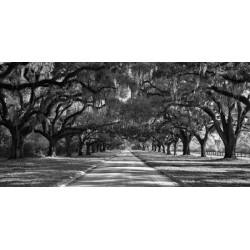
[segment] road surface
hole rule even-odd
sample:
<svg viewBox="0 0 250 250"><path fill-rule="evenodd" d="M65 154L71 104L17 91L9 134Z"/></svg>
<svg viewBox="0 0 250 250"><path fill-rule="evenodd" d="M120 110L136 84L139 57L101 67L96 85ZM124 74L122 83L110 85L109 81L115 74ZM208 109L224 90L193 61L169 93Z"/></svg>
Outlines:
<svg viewBox="0 0 250 250"><path fill-rule="evenodd" d="M157 171L156 169L149 167L138 158L133 155L129 150L124 150L116 156L110 160L106 161L100 166L73 182L68 186L83 187L142 187L172 187L179 186L179 184L171 180L171 179Z"/></svg>

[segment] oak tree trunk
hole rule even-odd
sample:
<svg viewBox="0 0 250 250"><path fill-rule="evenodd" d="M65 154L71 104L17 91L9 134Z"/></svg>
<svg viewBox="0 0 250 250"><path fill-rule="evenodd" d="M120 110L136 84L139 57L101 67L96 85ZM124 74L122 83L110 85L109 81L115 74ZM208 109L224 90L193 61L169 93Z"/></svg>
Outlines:
<svg viewBox="0 0 250 250"><path fill-rule="evenodd" d="M91 145L88 141L86 144L86 155L91 155L90 149Z"/></svg>
<svg viewBox="0 0 250 250"><path fill-rule="evenodd" d="M225 153L224 158L236 158L236 148L237 138L234 136L230 137L232 138L228 138L222 142L224 142L225 149Z"/></svg>
<svg viewBox="0 0 250 250"><path fill-rule="evenodd" d="M162 144L162 149L163 153L166 153L165 149L165 145Z"/></svg>
<svg viewBox="0 0 250 250"><path fill-rule="evenodd" d="M49 145L48 156L51 157L55 157L56 155L56 146L57 142L55 140L51 140L49 141Z"/></svg>
<svg viewBox="0 0 250 250"><path fill-rule="evenodd" d="M80 137L79 139L78 148L78 156L83 156L83 152L84 140L83 141Z"/></svg>
<svg viewBox="0 0 250 250"><path fill-rule="evenodd" d="M97 146L95 141L94 144L93 142L91 146L92 150L92 154L93 153L97 152Z"/></svg>
<svg viewBox="0 0 250 250"><path fill-rule="evenodd" d="M66 153L67 157L71 157L72 155L71 142L72 138L71 137L67 137L65 138L66 140Z"/></svg>
<svg viewBox="0 0 250 250"><path fill-rule="evenodd" d="M233 124L228 121L228 123L223 122L225 123L223 125L224 131L222 132L221 130L219 134L224 144L225 149L225 153L224 158L232 158L232 159L236 158L236 145L238 137L238 134L235 134L233 127Z"/></svg>
<svg viewBox="0 0 250 250"><path fill-rule="evenodd" d="M206 141L202 140L200 143L201 149L201 157L206 157L206 151L205 147L206 145Z"/></svg>
<svg viewBox="0 0 250 250"><path fill-rule="evenodd" d="M171 153L170 148L172 143L167 143L167 155L171 155Z"/></svg>
<svg viewBox="0 0 250 250"><path fill-rule="evenodd" d="M183 155L190 155L190 150L189 143L185 142L184 144L183 142Z"/></svg>
<svg viewBox="0 0 250 250"><path fill-rule="evenodd" d="M192 135L184 132L185 131L181 131L181 140L183 144L183 155L190 155L190 145L189 147L192 137Z"/></svg>
<svg viewBox="0 0 250 250"><path fill-rule="evenodd" d="M12 141L11 148L10 157L8 158L12 159L16 159L24 157L23 156L23 151L24 139L18 131L15 131L11 133L12 137Z"/></svg>
<svg viewBox="0 0 250 250"><path fill-rule="evenodd" d="M177 155L177 143L179 141L174 142L174 155Z"/></svg>

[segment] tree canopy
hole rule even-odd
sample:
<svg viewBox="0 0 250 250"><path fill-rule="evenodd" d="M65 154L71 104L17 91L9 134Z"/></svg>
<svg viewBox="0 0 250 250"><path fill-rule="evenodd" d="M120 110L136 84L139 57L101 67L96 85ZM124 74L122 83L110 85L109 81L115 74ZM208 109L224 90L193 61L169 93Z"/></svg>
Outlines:
<svg viewBox="0 0 250 250"><path fill-rule="evenodd" d="M10 140L10 158L24 157L23 150L25 139L32 133L37 133L44 137L49 143L47 155L52 156L56 154L56 148L60 140L65 140L68 150L71 146L72 139L77 138L79 155L82 154L83 145L86 145L88 154L96 150L104 150L108 147L113 148L123 145L125 140L136 140L143 149L151 143L153 150L164 150L167 145L167 153L170 154L170 147L173 143L176 151L176 143L181 139L183 146L183 154L190 154L189 144L192 138L196 137L201 147L201 155L205 156L206 143L209 133L216 131L224 144L226 158L234 158L238 139L241 133L249 130L250 90L250 63L219 62L183 63L150 63L123 63L115 62L79 63L13 62L11 63L0 63L0 141L6 145L8 136Z"/></svg>

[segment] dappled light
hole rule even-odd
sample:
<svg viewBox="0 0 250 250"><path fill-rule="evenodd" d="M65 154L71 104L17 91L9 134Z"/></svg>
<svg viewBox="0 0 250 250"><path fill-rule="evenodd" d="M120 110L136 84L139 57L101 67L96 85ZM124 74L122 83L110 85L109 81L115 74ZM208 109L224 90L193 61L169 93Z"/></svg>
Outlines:
<svg viewBox="0 0 250 250"><path fill-rule="evenodd" d="M68 180L72 178L79 173L87 170L94 165L97 165L103 162L108 158L118 153L120 151L110 151L102 154L98 153L95 158L94 154L90 159L89 157L73 158L59 157L37 158L29 158L18 160L8 160L0 162L0 186L42 186L55 186L64 180Z"/></svg>
<svg viewBox="0 0 250 250"><path fill-rule="evenodd" d="M168 156L164 154L160 153L136 151L134 154L141 158L149 165L181 181L184 185L193 186L250 186L250 159L244 159L236 160L228 162L228 161L223 159L205 158L206 159L195 156L187 157L180 157Z"/></svg>
<svg viewBox="0 0 250 250"><path fill-rule="evenodd" d="M246 62L0 62L0 186L52 186L83 185L124 186L217 186L249 186L250 128L250 63Z"/></svg>
<svg viewBox="0 0 250 250"><path fill-rule="evenodd" d="M85 176L70 185L71 186L83 186L101 186L105 187L112 186L119 187L132 186L159 187L163 186L168 187L175 186L179 186L178 184L162 174L153 168L149 167L142 162L129 151L127 150L119 154L111 160L105 162L102 166L98 168L93 170Z"/></svg>

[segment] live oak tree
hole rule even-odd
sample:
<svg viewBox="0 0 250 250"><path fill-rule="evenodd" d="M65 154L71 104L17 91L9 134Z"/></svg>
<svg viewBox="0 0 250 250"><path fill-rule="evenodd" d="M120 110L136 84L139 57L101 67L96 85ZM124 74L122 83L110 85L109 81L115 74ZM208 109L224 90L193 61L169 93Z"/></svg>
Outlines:
<svg viewBox="0 0 250 250"><path fill-rule="evenodd" d="M82 113L87 107L87 105L81 97L81 93L71 94L61 91L59 92L49 91L46 97L42 100L40 105L40 109L42 113L39 118L39 123L36 127L34 132L39 133L43 136L49 141L49 145L48 156L55 156L56 152L56 146L59 140L66 138L69 140L69 137L80 134L83 130L82 128L75 126L75 121L76 117Z"/></svg>
<svg viewBox="0 0 250 250"><path fill-rule="evenodd" d="M43 99L45 93L47 93L47 88L51 88L53 86L59 89L66 87L71 88L74 84L79 83L86 89L95 93L95 94L101 89L111 88L111 78L106 77L111 75L110 71L118 65L110 63L4 63L0 65L0 115L1 117L0 124L9 129L12 137L12 141L11 158L23 157L22 151L24 139L33 130L36 123L36 116L41 114L40 105L41 99ZM84 77L88 73L88 82L83 81ZM100 81L106 83L104 84L100 83ZM98 88L92 88L93 85ZM94 77L90 78L92 74Z"/></svg>
<svg viewBox="0 0 250 250"><path fill-rule="evenodd" d="M23 156L23 146L25 137L30 133L31 133L34 128L36 120L36 115L40 112L36 105L36 103L42 95L41 91L34 88L31 82L36 81L40 81L39 79L46 77L49 73L48 65L40 65L40 68L35 62L34 64L18 63L9 63L1 65L2 72L0 78L0 114L1 118L0 123L10 131L12 141L10 158L18 158Z"/></svg>
<svg viewBox="0 0 250 250"><path fill-rule="evenodd" d="M92 135L93 134L97 131L93 129L89 129L88 127L88 129L79 134L78 135L78 156L83 156L83 148L86 141L89 140ZM90 148L88 148L88 153L86 154L90 154Z"/></svg>
<svg viewBox="0 0 250 250"><path fill-rule="evenodd" d="M203 113L201 110L193 109L192 110L191 114L192 118L192 123L193 133L200 145L201 151L201 157L206 157L206 145L208 138L209 135L214 129L213 121L211 119L208 115Z"/></svg>
<svg viewBox="0 0 250 250"><path fill-rule="evenodd" d="M249 111L248 98L246 94L248 81L247 73L242 76L241 66L237 70L237 65L232 65L229 63L223 63L223 65L211 64L212 65L207 64L203 65L202 73L194 72L190 73L191 77L188 81L190 90L188 98L184 96L186 106L197 106L210 116L213 121L213 124L224 144L225 148L225 158L235 158L236 143L238 139L247 114ZM242 85L243 77L246 82Z"/></svg>
<svg viewBox="0 0 250 250"><path fill-rule="evenodd" d="M198 108L182 107L178 105L176 106L170 107L167 109L165 109L164 117L165 121L164 121L168 126L172 126L172 129L168 132L172 133L174 143L176 143L176 139L180 138L182 142L183 146L183 155L190 154L190 149L189 145L193 137L196 137L200 145L201 151L201 157L206 157L206 143L208 139L208 135L214 128L212 119Z"/></svg>
<svg viewBox="0 0 250 250"><path fill-rule="evenodd" d="M93 130L95 131L99 124L95 121L85 122L83 112L92 113L105 107L106 106L105 101L101 96L96 97L108 88L105 84L105 87L94 88L89 85L87 87L82 83L75 83L73 88L70 89L66 88L60 88L59 90L49 89L49 90L45 98L41 101L40 110L44 110L40 120L41 125L39 125L35 132L39 133L49 140L49 146L48 156L55 156L56 146L59 141L64 138L66 139L66 146L70 148L70 141L72 137L77 135L81 140L81 145L87 138L89 133L88 130ZM68 149L68 156L70 156L70 152ZM95 116L99 119L101 117Z"/></svg>
<svg viewBox="0 0 250 250"><path fill-rule="evenodd" d="M151 78L145 80L145 88L149 95L155 95L164 97L169 102L190 108L197 107L204 111L213 120L213 124L224 144L225 148L225 158L234 158L236 145L240 132L249 109L249 97L247 93L249 78L249 65L244 63L176 63L172 64L157 64Z"/></svg>
<svg viewBox="0 0 250 250"><path fill-rule="evenodd" d="M211 69L210 70L208 66L207 78L211 79L212 76L215 80L211 81L208 87L208 93L215 103L220 114L220 118L222 126L220 128L215 125L218 132L225 146L225 158L235 158L236 144L241 132L242 128L244 124L247 120L247 115L250 109L250 98L249 93L250 87L249 82L250 84L250 68L249 63L226 63L218 69ZM223 97L220 101L218 97ZM209 109L207 111L211 113Z"/></svg>
<svg viewBox="0 0 250 250"><path fill-rule="evenodd" d="M120 127L118 130L120 135L126 138L134 139L138 140L141 145L144 151L146 147L146 143L152 136L152 130L151 126L154 119L154 111L150 102L150 100L143 96L138 96L129 100L122 105L121 104L119 115L120 123Z"/></svg>
<svg viewBox="0 0 250 250"><path fill-rule="evenodd" d="M55 141L61 138L66 138L67 148L70 149L71 139L75 135L79 137L79 152L82 151L83 144L88 142L92 132L93 149L101 140L102 134L107 134L99 126L120 121L119 126L111 126L108 135L119 138L127 136L138 141L144 150L146 142L150 140L156 144L162 141L163 145L170 149L168 138L174 137L183 141L185 155L189 153L188 145L191 137L195 136L200 143L203 157L205 153L205 143L210 129L214 128L221 138L225 147L225 158L234 158L237 141L243 128L248 123L250 106L250 67L249 63L126 63L25 63L0 63L0 126L4 126L10 133L12 142L10 158L23 157L23 146L26 136L35 130L52 135L57 135ZM101 123L104 119L100 117L91 124L79 118L93 106L95 111L103 105L107 107L100 108L113 116ZM153 121L160 122L162 118L164 125L158 132L152 125ZM161 112L167 108L169 117L164 117ZM172 109L176 108L175 112L168 112ZM50 131L54 125L54 133Z"/></svg>
<svg viewBox="0 0 250 250"><path fill-rule="evenodd" d="M183 145L183 155L190 155L190 143L194 134L194 132L191 123L191 117L189 113L189 111L184 108L175 107L171 107L167 109L165 109L165 113L163 115L165 124L166 122L170 124L174 127L174 128L178 130L178 136L181 140Z"/></svg>
<svg viewBox="0 0 250 250"><path fill-rule="evenodd" d="M168 122L165 121L167 120L163 120L155 130L155 133L154 138L157 142L157 137L159 138L160 136L161 140L160 143L162 147L163 151L164 154L165 152L165 146L167 147L166 151L167 155L171 155L171 146L173 143L174 149L174 155L176 155L176 152L177 148L176 148L178 140L179 140L180 136L180 132L172 123Z"/></svg>

